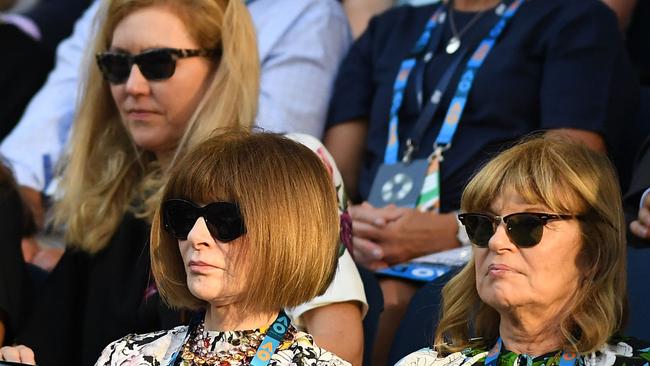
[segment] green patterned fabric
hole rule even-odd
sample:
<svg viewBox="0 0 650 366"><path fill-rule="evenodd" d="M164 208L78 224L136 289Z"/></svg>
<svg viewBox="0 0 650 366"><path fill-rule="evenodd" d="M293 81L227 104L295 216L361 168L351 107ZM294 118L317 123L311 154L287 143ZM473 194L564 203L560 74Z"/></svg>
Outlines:
<svg viewBox="0 0 650 366"><path fill-rule="evenodd" d="M650 366L650 343L632 338L618 337L611 340L597 351L590 354L586 354L579 357L576 366ZM395 366L485 366L485 360L489 349L485 347L473 347L441 358L432 348L425 348L408 355L398 362ZM537 357L532 357L515 353L504 348L499 355L496 366L558 366L562 351L551 352Z"/></svg>

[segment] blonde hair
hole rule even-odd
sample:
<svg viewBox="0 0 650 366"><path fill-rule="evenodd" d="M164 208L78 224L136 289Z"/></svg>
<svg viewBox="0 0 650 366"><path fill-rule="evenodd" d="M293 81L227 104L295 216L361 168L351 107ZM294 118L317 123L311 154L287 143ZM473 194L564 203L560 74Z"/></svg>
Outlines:
<svg viewBox="0 0 650 366"><path fill-rule="evenodd" d="M461 211L486 212L494 200L506 190L512 190L522 196L527 203L545 205L553 212L568 213L579 217L582 246L578 262L583 275L574 300L560 320L560 330L564 338L564 350L585 353L597 350L621 327L626 279L625 225L622 210L620 189L611 163L605 156L592 151L584 146L554 137L543 136L530 138L502 153L485 165L471 180L462 195ZM484 346L490 347L498 337L500 318L498 312L480 300L476 287L475 262L471 260L444 288L441 317L435 338L436 347L444 353L457 351L472 345L469 337L481 337Z"/></svg>
<svg viewBox="0 0 650 366"><path fill-rule="evenodd" d="M214 137L202 143L184 157L173 171L163 195L163 201L172 198L183 198L199 203L222 201L238 203L247 229L245 236L229 244L237 247L237 259L234 266L244 268L246 281L244 293L236 300L243 310L269 311L299 305L324 292L332 280L338 259L339 217L336 193L330 177L319 157L307 147L282 136L268 133L228 132ZM159 209L153 220L151 232L151 257L152 269L159 291L167 303L174 308L200 309L206 306L205 302L193 296L186 285L186 275L177 240L165 230Z"/></svg>
<svg viewBox="0 0 650 366"><path fill-rule="evenodd" d="M70 245L94 254L106 246L127 210L131 210L138 216L151 220L165 180L165 174L151 153L138 148L121 122L107 82L103 78L96 64L90 61L91 56L110 47L114 30L123 19L136 10L152 6L166 6L172 8L185 24L190 35L201 48L222 48L222 56L206 82L207 88L178 145L172 164L191 147L206 139L218 128L233 126L250 127L255 118L259 88L259 64L254 28L244 2L223 0L113 0L104 2L98 13L99 28L87 60L87 69L71 140L71 148L60 186L63 196L55 208L55 222L66 226L66 241Z"/></svg>

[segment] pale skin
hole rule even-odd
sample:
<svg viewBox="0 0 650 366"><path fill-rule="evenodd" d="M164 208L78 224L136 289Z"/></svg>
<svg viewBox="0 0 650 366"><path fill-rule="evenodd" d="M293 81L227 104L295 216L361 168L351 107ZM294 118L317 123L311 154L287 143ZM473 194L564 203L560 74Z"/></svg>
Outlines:
<svg viewBox="0 0 650 366"><path fill-rule="evenodd" d="M12 347L4 347L0 348L0 360L22 363L30 365L35 365L35 357L33 351L29 348L22 345Z"/></svg>
<svg viewBox="0 0 650 366"><path fill-rule="evenodd" d="M232 300L238 296L244 291L246 282L244 273L245 261L236 266L232 261L233 254L243 243L243 239L239 238L228 243L223 243L212 237L203 218L198 218L188 236L186 240L179 240L179 249L184 262L187 279L187 285L191 293L199 299L206 301L209 305L206 310L204 326L206 330L225 331L260 328L273 322L280 309L267 312L242 312L238 303Z"/></svg>
<svg viewBox="0 0 650 366"><path fill-rule="evenodd" d="M579 253L582 247L581 235L578 222L574 219L549 221L544 228L542 239L537 245L530 248L518 248L506 234L505 225L501 223L485 249L473 245L473 256L476 267L476 284L478 293L481 300L496 310L500 316L499 332L505 347L517 353L535 356L561 349L564 339L560 331L559 320L568 310L569 303L581 280L581 272L578 267ZM527 204L520 195L511 190L506 190L493 203L490 208L490 213L501 216L519 212L536 212L553 213L547 206Z"/></svg>

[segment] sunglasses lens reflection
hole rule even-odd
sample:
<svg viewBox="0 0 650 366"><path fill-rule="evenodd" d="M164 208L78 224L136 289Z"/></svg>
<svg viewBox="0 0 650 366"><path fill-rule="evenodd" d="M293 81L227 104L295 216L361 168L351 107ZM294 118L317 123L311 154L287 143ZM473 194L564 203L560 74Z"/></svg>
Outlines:
<svg viewBox="0 0 650 366"><path fill-rule="evenodd" d="M521 214L516 214L509 217L507 221L508 234L515 244L521 247L530 247L536 245L541 239L543 232L543 222L539 217L532 215L523 213Z"/></svg>

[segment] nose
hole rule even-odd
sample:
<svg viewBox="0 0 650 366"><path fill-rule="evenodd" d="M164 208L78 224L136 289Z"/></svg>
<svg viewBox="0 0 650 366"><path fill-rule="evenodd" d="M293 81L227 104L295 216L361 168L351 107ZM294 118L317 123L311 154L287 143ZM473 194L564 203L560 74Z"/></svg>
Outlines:
<svg viewBox="0 0 650 366"><path fill-rule="evenodd" d="M204 217L198 217L188 235L187 239L196 249L200 248L198 247L215 245L215 240L211 235L208 229Z"/></svg>
<svg viewBox="0 0 650 366"><path fill-rule="evenodd" d="M133 63L129 76L126 81L126 90L128 94L135 95L141 95L150 93L150 88L148 80L144 77L139 68L140 67Z"/></svg>
<svg viewBox="0 0 650 366"><path fill-rule="evenodd" d="M507 234L507 229L506 224L501 220L497 226L496 224L496 230L488 242L488 247L491 251L498 252L504 250L512 250L513 247L517 247L510 240Z"/></svg>

